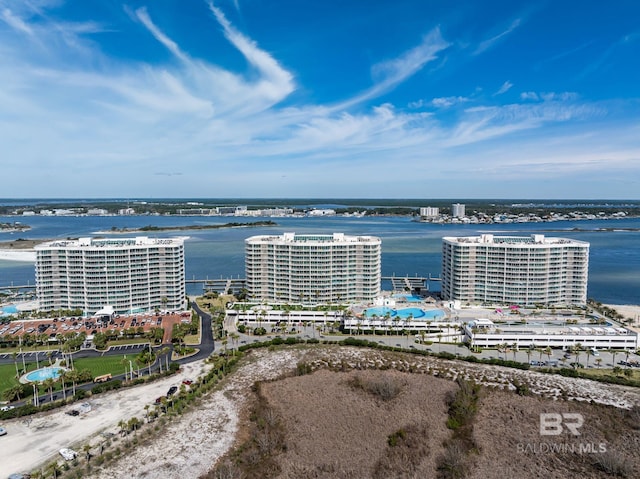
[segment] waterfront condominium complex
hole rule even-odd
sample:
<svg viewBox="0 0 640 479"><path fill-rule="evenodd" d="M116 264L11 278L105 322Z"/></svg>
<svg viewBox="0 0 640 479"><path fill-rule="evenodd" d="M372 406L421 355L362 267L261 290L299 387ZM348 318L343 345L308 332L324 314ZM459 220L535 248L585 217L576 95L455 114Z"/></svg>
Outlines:
<svg viewBox="0 0 640 479"><path fill-rule="evenodd" d="M92 314L110 305L116 313L133 313L157 309L177 310L185 308L185 281L184 238L154 239L146 237L135 238L101 239L85 238L47 242L36 246L36 289L40 309L44 311L59 309L81 309L86 314Z"/></svg>
<svg viewBox="0 0 640 479"><path fill-rule="evenodd" d="M327 234L305 234L285 233L280 236L254 236L245 240L245 255L247 288L250 299L280 302L315 302L319 303L369 301L379 295L381 280L381 241L378 237L364 236L348 236L341 233Z"/></svg>
<svg viewBox="0 0 640 479"><path fill-rule="evenodd" d="M471 237L444 237L442 245L442 295L444 299L460 301L464 303L478 303L532 305L536 304L553 305L582 305L586 303L588 271L589 242L560 238L545 238L543 234L524 237L483 235Z"/></svg>

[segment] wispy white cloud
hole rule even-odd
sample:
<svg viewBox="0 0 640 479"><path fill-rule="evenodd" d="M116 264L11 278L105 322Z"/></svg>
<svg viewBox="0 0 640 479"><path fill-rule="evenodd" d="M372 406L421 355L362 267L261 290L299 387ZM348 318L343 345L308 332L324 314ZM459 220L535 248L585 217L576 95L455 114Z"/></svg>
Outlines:
<svg viewBox="0 0 640 479"><path fill-rule="evenodd" d="M23 185L38 185L38 194L53 196L77 195L124 196L131 193L187 196L194 191L223 196L308 196L312 194L379 196L394 181L404 186L401 194L419 195L425 192L425 179L429 179L434 196L445 179L468 172L489 182L497 174L517 180L526 176L525 165L544 178L568 177L572 168L578 171L601 171L609 164L637 179L640 127L636 120L605 128L588 121L604 117L607 105L587 102L574 92L522 92L520 103L500 105L495 97L488 99L478 91L469 95L435 96L440 92L427 83L416 93L417 101L405 94L401 105L382 95L397 88L444 54L449 44L436 28L415 46L393 59L375 64L371 71L374 85L337 104L313 103L293 94L298 87L294 73L233 24L215 4L208 3L212 34L220 30L229 47L243 56L248 68L230 68L196 56L178 36L170 37L152 8L135 10L127 20L137 22L174 57L160 64L119 60L104 53L96 42L84 36L102 24L89 22L67 23L48 19L45 10L36 23L24 12L13 12L33 34L12 27L0 29L0 135L3 175L16 180L3 186L6 196L25 196ZM388 168L390 158L402 162L404 168ZM498 91L513 88L508 80ZM73 50L65 38L73 38ZM558 162L556 170L546 166Z"/></svg>
<svg viewBox="0 0 640 479"><path fill-rule="evenodd" d="M29 35L33 35L33 31L31 27L25 23L22 19L12 13L11 9L5 8L2 12L2 19L10 26L16 30Z"/></svg>
<svg viewBox="0 0 640 479"><path fill-rule="evenodd" d="M529 91L527 92L523 92L520 94L520 98L525 101L529 100L534 101L538 101L539 99L539 95L535 92Z"/></svg>
<svg viewBox="0 0 640 479"><path fill-rule="evenodd" d="M184 53L179 47L177 43L172 40L166 35L154 24L149 16L146 8L143 7L136 10L135 13L137 17L159 42L161 43L179 59L185 62L189 62L190 60L187 54Z"/></svg>
<svg viewBox="0 0 640 479"><path fill-rule="evenodd" d="M491 48L500 41L514 31L521 25L522 21L519 17L513 21L507 29L496 35L488 39L481 42L473 53L475 56Z"/></svg>
<svg viewBox="0 0 640 479"><path fill-rule="evenodd" d="M512 84L509 80L505 81L498 91L494 94L494 96L503 94L510 90L513 86L513 82Z"/></svg>
<svg viewBox="0 0 640 479"><path fill-rule="evenodd" d="M469 98L460 96L451 96L449 97L441 97L432 99L431 105L437 108L447 108L457 104L469 102Z"/></svg>
<svg viewBox="0 0 640 479"><path fill-rule="evenodd" d="M378 63L372 67L372 74L376 82L373 86L360 94L336 106L340 110L379 96L391 90L418 72L428 63L436 59L438 53L449 47L450 43L443 39L439 28L435 28L429 34L425 36L420 44L394 59Z"/></svg>
<svg viewBox="0 0 640 479"><path fill-rule="evenodd" d="M209 2L209 7L212 12L219 23L223 28L225 36L244 56L250 64L260 71L264 77L257 87L273 99L273 101L280 101L295 89L292 73L281 67L275 59L257 46L257 44L236 30L227 19L222 11L213 4L213 2Z"/></svg>

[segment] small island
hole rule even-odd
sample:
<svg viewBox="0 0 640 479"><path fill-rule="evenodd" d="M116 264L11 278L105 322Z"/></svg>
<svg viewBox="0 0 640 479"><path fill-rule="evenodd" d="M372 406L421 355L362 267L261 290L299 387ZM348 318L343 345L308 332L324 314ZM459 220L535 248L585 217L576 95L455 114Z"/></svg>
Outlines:
<svg viewBox="0 0 640 479"><path fill-rule="evenodd" d="M0 231L5 232L21 232L26 231L31 229L32 228L28 225L18 222L15 222L11 223L0 223Z"/></svg>
<svg viewBox="0 0 640 479"><path fill-rule="evenodd" d="M271 226L277 226L277 223L267 220L248 223L233 222L229 223L212 225L194 225L172 226L155 226L149 225L138 228L122 228L112 227L109 233L144 233L153 232L176 231L199 230L203 230L229 228L258 227Z"/></svg>

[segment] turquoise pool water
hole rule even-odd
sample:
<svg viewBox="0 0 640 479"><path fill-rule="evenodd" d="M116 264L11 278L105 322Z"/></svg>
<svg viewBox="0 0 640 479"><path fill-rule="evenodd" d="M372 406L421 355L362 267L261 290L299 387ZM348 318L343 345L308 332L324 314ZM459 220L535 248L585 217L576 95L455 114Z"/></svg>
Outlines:
<svg viewBox="0 0 640 479"><path fill-rule="evenodd" d="M396 318L406 319L410 317L417 319L434 320L444 318L445 312L439 309L425 310L418 308L411 308L395 309L387 307L373 307L371 308L367 308L364 312L364 316L371 319L374 315L378 318L383 318L388 314L390 318Z"/></svg>
<svg viewBox="0 0 640 479"><path fill-rule="evenodd" d="M10 315L15 314L19 312L17 308L13 305L7 305L0 308L0 316L6 315Z"/></svg>
<svg viewBox="0 0 640 479"><path fill-rule="evenodd" d="M51 367L49 368L44 368L38 369L29 373L25 377L25 379L30 382L43 381L49 378L56 379L61 375L65 368L57 367Z"/></svg>
<svg viewBox="0 0 640 479"><path fill-rule="evenodd" d="M408 294L395 294L397 295L393 295L393 297L398 299L402 299L408 302L420 302L424 299L419 296L412 295Z"/></svg>

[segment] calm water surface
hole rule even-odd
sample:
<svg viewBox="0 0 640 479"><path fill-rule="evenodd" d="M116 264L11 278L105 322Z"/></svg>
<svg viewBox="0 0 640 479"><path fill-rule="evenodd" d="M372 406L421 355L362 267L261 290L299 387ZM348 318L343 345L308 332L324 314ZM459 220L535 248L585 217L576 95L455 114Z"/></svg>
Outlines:
<svg viewBox="0 0 640 479"><path fill-rule="evenodd" d="M640 218L613 220L572 221L547 223L491 225L440 225L414 222L408 217L335 217L267 218L278 224L270 227L224 228L215 230L156 232L148 236L190 236L185 243L187 279L244 277L244 240L250 236L264 234L281 234L285 232L308 233L326 233L341 232L354 235L374 235L382 238L382 276L440 276L441 238L445 236L476 235L482 233L513 235L525 235L540 233L550 236L560 236L587 241L591 244L590 259L589 297L611 304L640 304L640 231L625 231L629 229L640 230ZM113 217L0 217L0 222L11 222L19 220L33 228L25 233L0 233L0 242L20 238L35 239L58 239L90 236L116 228L133 228L147 226L169 226L223 224L234 222L254 222L265 218L213 217L117 216ZM35 278L33 263L0 261L0 286L33 283ZM189 285L189 294L196 294L201 291L199 286ZM432 282L432 289L439 290L439 285ZM609 227L614 231L596 231ZM383 285L384 289L390 289L389 285ZM120 237L124 235L104 235ZM577 228L586 231L573 231Z"/></svg>

